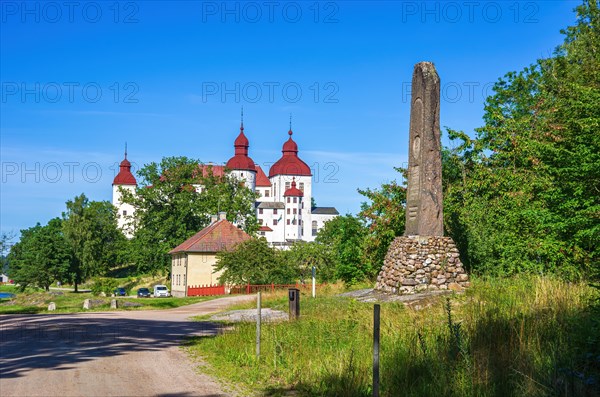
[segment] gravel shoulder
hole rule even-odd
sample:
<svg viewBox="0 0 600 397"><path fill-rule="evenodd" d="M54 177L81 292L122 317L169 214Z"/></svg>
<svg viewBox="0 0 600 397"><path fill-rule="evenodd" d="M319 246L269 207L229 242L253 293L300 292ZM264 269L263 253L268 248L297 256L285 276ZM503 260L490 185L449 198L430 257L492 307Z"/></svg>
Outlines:
<svg viewBox="0 0 600 397"><path fill-rule="evenodd" d="M190 336L215 336L219 327L210 323L189 321L189 317L209 314L221 311L232 304L254 300L255 296L236 296L207 301L168 310L101 312L54 315L0 315L0 389L3 396L228 396L214 379L196 371L191 361L179 347L183 339Z"/></svg>

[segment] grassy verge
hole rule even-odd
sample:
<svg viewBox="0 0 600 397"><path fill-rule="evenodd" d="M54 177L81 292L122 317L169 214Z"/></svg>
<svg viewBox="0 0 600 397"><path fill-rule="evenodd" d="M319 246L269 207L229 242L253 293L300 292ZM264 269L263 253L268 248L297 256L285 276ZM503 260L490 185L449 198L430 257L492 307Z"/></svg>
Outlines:
<svg viewBox="0 0 600 397"><path fill-rule="evenodd" d="M43 291L37 291L29 289L20 294L14 287L8 286L0 286L0 292L10 292L18 295L13 299L0 299L0 314L21 314L44 313L69 313L93 311L105 311L110 310L110 301L114 298L94 296L90 293L58 292L56 291L47 292ZM135 306L127 307L123 306L116 310L142 310L165 309L174 308L211 299L211 297L197 297L177 298L173 297L163 298L141 298L117 297L118 304L123 305L127 302L135 304L142 304L142 306ZM90 310L83 310L83 300L90 299L100 301L104 302ZM55 302L58 310L51 312L46 311L50 302Z"/></svg>
<svg viewBox="0 0 600 397"><path fill-rule="evenodd" d="M519 277L513 279L473 280L473 286L465 294L452 296L448 301L443 296L433 306L417 311L392 303L381 304L381 396L597 396L600 389L600 311L597 291L584 284L571 284L548 278ZM262 333L262 354L260 360L255 357L255 324L235 324L231 332L212 338L200 338L193 340L188 348L191 354L202 356L215 374L265 395L285 395L292 390L302 396L371 396L372 326L373 305L333 296L333 291L315 299L302 295L302 318L298 321L264 325ZM287 310L287 297L281 294L264 297L264 306Z"/></svg>

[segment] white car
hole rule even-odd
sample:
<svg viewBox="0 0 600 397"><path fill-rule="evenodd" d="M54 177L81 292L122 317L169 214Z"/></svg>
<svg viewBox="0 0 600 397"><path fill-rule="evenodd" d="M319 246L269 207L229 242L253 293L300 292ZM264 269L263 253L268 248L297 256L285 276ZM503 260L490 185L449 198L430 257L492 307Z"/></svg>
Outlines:
<svg viewBox="0 0 600 397"><path fill-rule="evenodd" d="M157 285L155 286L154 287L154 297L166 297L170 296L168 288L164 285Z"/></svg>

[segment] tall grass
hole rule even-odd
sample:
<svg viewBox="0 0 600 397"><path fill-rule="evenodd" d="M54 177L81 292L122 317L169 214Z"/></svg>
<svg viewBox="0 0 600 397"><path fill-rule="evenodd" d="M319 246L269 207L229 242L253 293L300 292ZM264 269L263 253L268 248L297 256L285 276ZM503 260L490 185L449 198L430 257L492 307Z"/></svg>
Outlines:
<svg viewBox="0 0 600 397"><path fill-rule="evenodd" d="M521 277L510 279L473 280L473 287L464 294L440 298L430 307L417 311L396 303L383 303L381 310L381 395L389 396L597 396L600 377L599 316L597 291L584 284L569 284L556 279L540 277ZM333 292L313 300L308 295L301 298L301 319L297 321L263 325L260 360L255 357L255 324L236 324L232 330L214 338L203 338L193 341L191 351L204 357L215 373L261 394L284 395L291 390L305 396L367 396L371 394L372 333L372 305L334 296ZM264 298L264 306L287 310L286 296L276 295Z"/></svg>

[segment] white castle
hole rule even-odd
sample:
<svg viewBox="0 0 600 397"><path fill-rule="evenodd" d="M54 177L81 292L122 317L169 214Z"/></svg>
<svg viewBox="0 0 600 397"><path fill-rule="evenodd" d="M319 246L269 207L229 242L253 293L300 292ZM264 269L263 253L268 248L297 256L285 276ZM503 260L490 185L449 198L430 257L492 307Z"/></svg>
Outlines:
<svg viewBox="0 0 600 397"><path fill-rule="evenodd" d="M325 223L340 214L334 207L311 207L312 199L312 175L310 167L298 156L298 146L292 138L293 133L290 125L289 138L283 145L281 158L270 167L268 177L259 165L248 156L249 141L245 134L242 120L239 134L234 143L234 156L224 165L210 165L215 176L224 175L226 170L258 194L258 198L255 204L257 217L259 224L259 235L264 236L272 246L284 249L296 241L312 241ZM113 190L112 203L118 210L120 228L129 239L135 234L130 221L135 217L135 208L131 205L122 202L120 188L135 192L137 182L131 171L131 164L127 159L127 151L125 151L125 158L120 164L120 170L113 182ZM200 165L204 170L209 166ZM196 186L198 191L202 186Z"/></svg>

